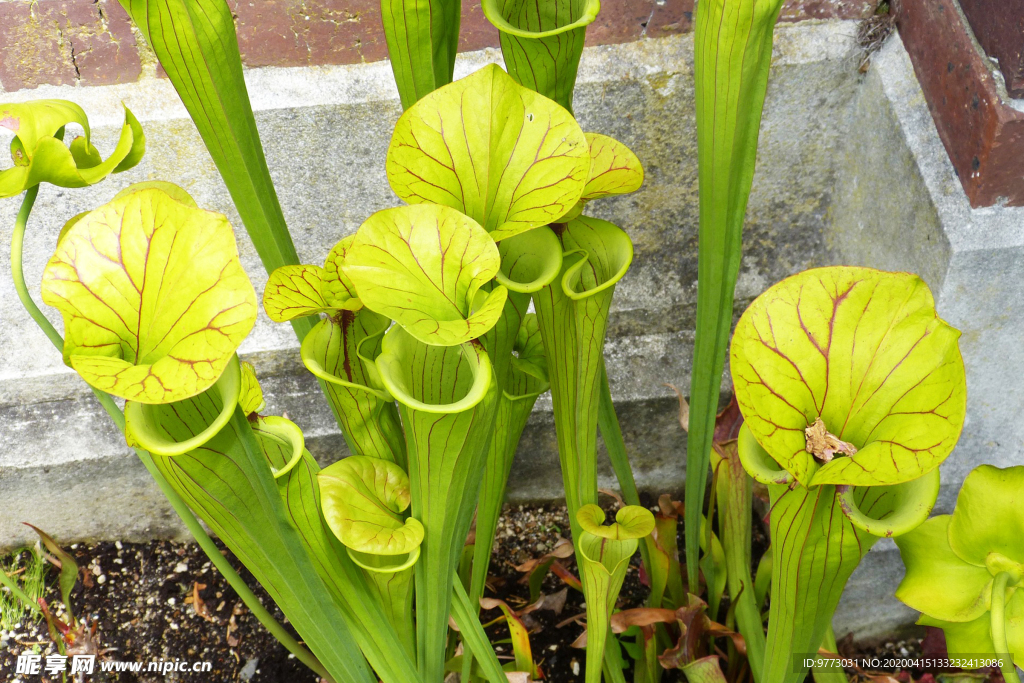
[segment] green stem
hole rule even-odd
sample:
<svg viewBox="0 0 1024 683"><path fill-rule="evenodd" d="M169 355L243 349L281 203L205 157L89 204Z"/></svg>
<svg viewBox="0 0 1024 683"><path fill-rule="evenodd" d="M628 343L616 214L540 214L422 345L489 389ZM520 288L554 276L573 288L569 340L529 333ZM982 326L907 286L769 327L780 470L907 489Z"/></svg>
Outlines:
<svg viewBox="0 0 1024 683"><path fill-rule="evenodd" d="M63 340L60 334L48 320L32 299L25 281L23 269L23 246L24 236L29 216L38 193L39 186L35 185L26 191L15 225L11 245L11 267L15 288L21 303L33 319L59 351L63 352Z"/></svg>
<svg viewBox="0 0 1024 683"><path fill-rule="evenodd" d="M1005 630L1005 594L1010 576L1008 572L1001 572L994 578L991 596L991 631L996 656L1006 656L1006 660L1001 660L1000 670L1006 683L1012 683L1019 680L1007 642Z"/></svg>
<svg viewBox="0 0 1024 683"><path fill-rule="evenodd" d="M192 512L156 467L149 453L136 447L135 451L189 531L213 564L217 568L253 614L281 644L298 659L321 677L330 680L327 671L310 651L297 642L263 605L226 559ZM11 245L11 269L15 287L22 305L58 350L63 354L64 340L34 302L26 285L22 263L24 236L29 216L40 187L36 185L26 191L16 222ZM91 387L94 394L120 431L124 433L125 423L123 413L109 394ZM0 581L38 613L40 609L15 585L8 584L8 577L0 571Z"/></svg>

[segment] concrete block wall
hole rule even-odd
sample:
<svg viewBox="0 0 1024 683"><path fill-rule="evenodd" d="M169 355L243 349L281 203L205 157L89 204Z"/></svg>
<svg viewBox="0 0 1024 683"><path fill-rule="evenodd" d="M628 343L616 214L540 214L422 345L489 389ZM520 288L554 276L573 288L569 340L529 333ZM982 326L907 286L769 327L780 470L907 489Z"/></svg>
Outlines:
<svg viewBox="0 0 1024 683"><path fill-rule="evenodd" d="M1011 311L1021 301L1021 209L970 209L941 146L901 42L892 39L863 75L854 38L864 2L807 0L786 6L791 19L822 15L828 20L781 24L777 36L754 186L748 212L736 315L764 288L801 269L839 262L919 271L936 293L940 314L962 329L970 392L968 423L960 446L945 467L941 507L947 512L965 473L979 462L1020 462L1024 435L1011 418L1024 407L1024 394L1006 384L1007 368L1024 367L1013 340L1018 328ZM616 290L606 351L612 389L640 486L653 493L682 491L686 440L676 424L676 398L663 382L688 388L696 290L697 194L692 58L686 6L668 3L630 14L609 0L602 43L585 49L575 107L584 129L607 133L629 144L646 166L646 186L634 195L593 204L593 212L626 228L637 246L634 266ZM180 523L75 374L69 371L20 307L10 283L9 262L1 259L0 272L0 546L29 540L18 522L30 520L64 540L91 538L143 539L181 535ZM314 48L280 49L286 65L266 66L246 46L243 2L238 4L240 35L247 65L247 82L281 202L302 260L318 264L337 240L351 233L374 211L398 204L384 178L384 153L400 109L388 64L330 43L311 65L301 59ZM148 131L149 152L140 167L83 191L44 187L29 226L26 259L28 281L36 284L64 220L106 201L129 182L158 178L178 182L205 207L226 213L236 228L244 264L259 292L267 279L218 175L173 90L137 42L141 76L130 69L109 81L92 80L75 56L74 79L44 74L11 80L10 22L0 21L0 99L19 101L44 97L72 98L89 112L101 152L113 147L125 102ZM290 326L272 324L263 315L241 351L261 375L271 413L286 413L305 430L310 449L325 463L347 454L316 384L301 366ZM881 543L854 577L836 621L837 631L870 638L914 618L890 597L902 571L894 545ZM562 495L549 399L541 398L524 437L509 486L513 500L555 500ZM462 55L457 76L501 59L482 37L482 48ZM18 201L0 201L0 242L8 244ZM676 29L651 38L651 21L674 7L680 12ZM68 10L77 0L39 0L35 12L50 2ZM317 17L312 2L281 1ZM0 13L22 9L27 4L0 0ZM614 485L609 467L602 482Z"/></svg>

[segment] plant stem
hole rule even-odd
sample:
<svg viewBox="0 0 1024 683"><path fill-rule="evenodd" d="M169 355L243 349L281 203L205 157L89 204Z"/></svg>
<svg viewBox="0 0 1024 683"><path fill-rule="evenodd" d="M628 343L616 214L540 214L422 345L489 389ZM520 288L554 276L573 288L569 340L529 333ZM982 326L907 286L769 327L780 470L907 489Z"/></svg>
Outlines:
<svg viewBox="0 0 1024 683"><path fill-rule="evenodd" d="M1007 644L1005 629L1005 594L1010 574L1004 571L998 574L993 581L991 597L991 632L996 656L1004 656L1008 658L1001 661L1000 669L1005 683L1012 683L1020 680L1017 674L1015 665Z"/></svg>
<svg viewBox="0 0 1024 683"><path fill-rule="evenodd" d="M290 653L323 678L329 678L327 671L310 651L297 642L263 605L234 569L192 512L156 467L150 454L136 447L136 453L200 547L257 619ZM22 305L59 351L63 353L64 339L36 305L30 294L25 281L22 263L24 236L29 216L40 187L36 185L26 191L16 222L11 245L11 269L15 287ZM122 433L126 427L123 413L108 393L91 387L96 398ZM1 571L0 581L37 613L41 610Z"/></svg>
<svg viewBox="0 0 1024 683"><path fill-rule="evenodd" d="M36 185L27 190L17 217L11 243L11 267L15 288L21 303L33 319L59 351L63 352L63 340L60 334L48 320L32 299L25 282L22 257L24 236L28 219L38 193L39 186Z"/></svg>

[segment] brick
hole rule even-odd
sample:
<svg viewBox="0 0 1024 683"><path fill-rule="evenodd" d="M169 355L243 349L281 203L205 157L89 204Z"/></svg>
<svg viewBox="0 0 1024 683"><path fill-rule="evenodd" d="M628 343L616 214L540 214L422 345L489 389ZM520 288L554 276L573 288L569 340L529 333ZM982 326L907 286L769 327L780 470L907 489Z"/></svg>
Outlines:
<svg viewBox="0 0 1024 683"><path fill-rule="evenodd" d="M986 53L997 60L1010 96L1017 98L1024 97L1024 0L960 0L960 5L978 41Z"/></svg>
<svg viewBox="0 0 1024 683"><path fill-rule="evenodd" d="M381 20L379 0L228 0L236 16L236 26L243 63L250 67L273 66L302 66L324 64L343 64L378 61L388 56Z"/></svg>
<svg viewBox="0 0 1024 683"><path fill-rule="evenodd" d="M463 0L459 47L459 52L477 50L492 47L499 47L499 31L485 18L480 0Z"/></svg>
<svg viewBox="0 0 1024 683"><path fill-rule="evenodd" d="M102 85L135 81L141 73L141 65L135 39L127 16L116 0L41 0L37 2L0 2L0 83L9 91L36 87L43 84L68 85Z"/></svg>
<svg viewBox="0 0 1024 683"><path fill-rule="evenodd" d="M942 141L972 207L989 206L1004 201L1011 206L1024 206L1024 114L1002 102L994 79L983 56L976 48L952 0L902 0L897 23Z"/></svg>
<svg viewBox="0 0 1024 683"><path fill-rule="evenodd" d="M879 0L786 0L780 13L780 21L791 22L810 20L841 19L847 20L868 18L872 15Z"/></svg>
<svg viewBox="0 0 1024 683"><path fill-rule="evenodd" d="M655 2L651 16L646 27L645 36L652 38L657 38L682 33L692 32L695 7L695 0L665 0L661 3Z"/></svg>

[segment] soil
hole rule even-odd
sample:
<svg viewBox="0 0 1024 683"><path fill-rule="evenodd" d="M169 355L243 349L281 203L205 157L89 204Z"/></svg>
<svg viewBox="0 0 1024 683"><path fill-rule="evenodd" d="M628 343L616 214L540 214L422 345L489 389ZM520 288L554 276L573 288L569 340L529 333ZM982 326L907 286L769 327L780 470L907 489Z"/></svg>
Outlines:
<svg viewBox="0 0 1024 683"><path fill-rule="evenodd" d="M72 545L69 549L82 571L71 600L75 615L96 626L95 642L108 660L131 662L209 662L213 669L208 673L174 672L166 674L124 672L95 674L85 679L94 683L317 683L317 678L266 632L195 544L158 541L142 544L111 542ZM488 596L499 598L518 610L529 602L529 590L514 567L550 552L561 537L570 535L565 506L519 506L506 509L497 529ZM583 681L584 651L571 646L584 629L573 618L586 612L581 594L569 588L560 611L535 610L526 617L534 658L548 682L575 683ZM32 650L44 655L56 653L43 622L32 623L27 619L12 632L0 633L0 683L50 681L46 676L15 676L15 660L18 653ZM623 609L642 605L646 591L640 580L638 560L633 558L617 605ZM922 651L921 638L910 638L880 645L871 652L911 655ZM507 626L501 621L486 627L500 657L512 659ZM273 605L266 593L226 549L221 550L266 605ZM554 575L548 575L541 592L555 595L566 586ZM767 545L759 523L755 524L754 555L759 555ZM54 570L47 601L61 614ZM684 680L678 671L665 671L664 683ZM502 614L496 609L481 613L485 624ZM561 562L575 575L573 557ZM853 651L849 644L840 644L845 655ZM283 622L283 615L274 607L275 616Z"/></svg>

